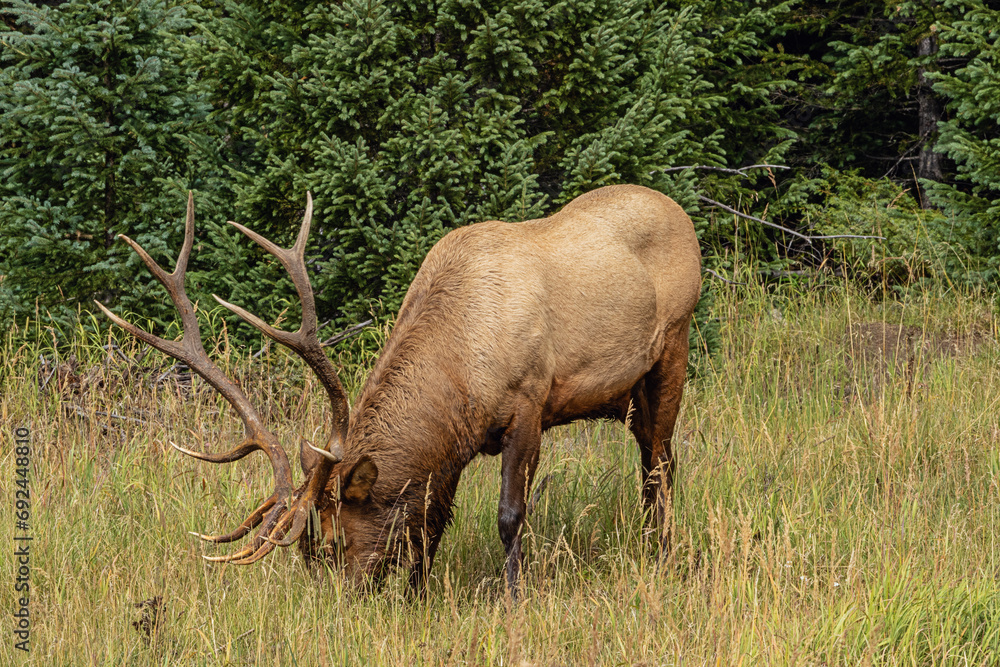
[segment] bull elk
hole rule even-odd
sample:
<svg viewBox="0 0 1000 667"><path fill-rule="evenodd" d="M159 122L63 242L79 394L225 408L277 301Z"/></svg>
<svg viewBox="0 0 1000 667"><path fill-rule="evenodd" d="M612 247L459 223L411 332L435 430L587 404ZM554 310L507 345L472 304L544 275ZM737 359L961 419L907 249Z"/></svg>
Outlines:
<svg viewBox="0 0 1000 667"><path fill-rule="evenodd" d="M516 594L522 555L520 532L543 430L583 418L612 418L629 424L639 447L644 478L643 501L663 525L674 466L670 443L686 374L689 323L700 292L700 248L689 216L667 196L641 186L603 187L575 199L551 217L519 223L488 221L453 230L431 248L408 291L391 334L352 411L336 371L318 342L316 308L303 257L313 209L310 195L296 243L283 249L237 223L232 224L275 256L290 274L302 304L302 326L294 333L278 330L242 308L215 297L220 304L302 357L320 379L332 406L325 446L300 445L304 482L295 489L287 455L241 389L209 359L202 344L196 314L182 284L194 237L193 196L189 195L184 242L173 273L167 274L137 243L122 235L167 290L182 318L182 341L161 339L125 321L98 304L116 324L148 344L187 364L229 402L244 424L245 439L225 453L201 453L174 446L185 454L214 463L233 462L259 449L269 457L275 476L274 492L232 533L199 536L212 543L231 543L258 529L243 549L207 560L249 564L308 535L300 545L307 555L333 557L353 580L380 580L391 567L410 564L410 583L420 588L448 521L461 472L477 454L501 455L502 478L498 515L499 534L506 551L506 580Z"/></svg>

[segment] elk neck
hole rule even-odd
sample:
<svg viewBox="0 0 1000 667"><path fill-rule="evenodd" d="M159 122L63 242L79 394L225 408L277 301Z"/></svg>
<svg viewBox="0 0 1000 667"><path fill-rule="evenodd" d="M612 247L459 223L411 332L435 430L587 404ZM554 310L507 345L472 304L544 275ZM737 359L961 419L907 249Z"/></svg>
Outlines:
<svg viewBox="0 0 1000 667"><path fill-rule="evenodd" d="M366 383L352 413L344 466L347 470L364 454L371 456L379 470L378 480L372 492L375 505L385 509L404 508L411 529L425 529L430 535L439 537L450 520L452 503L462 471L476 454L485 438L484 418L478 413L476 397L470 391L469 369L463 353L465 332L455 324L456 318L444 314L448 300L439 294L415 295L422 302L419 308L404 308L388 342Z"/></svg>

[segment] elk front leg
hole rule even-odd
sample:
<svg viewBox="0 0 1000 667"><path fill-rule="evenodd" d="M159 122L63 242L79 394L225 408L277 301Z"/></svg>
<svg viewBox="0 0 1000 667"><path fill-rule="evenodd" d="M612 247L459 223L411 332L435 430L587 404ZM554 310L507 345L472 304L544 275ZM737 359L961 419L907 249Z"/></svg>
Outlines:
<svg viewBox="0 0 1000 667"><path fill-rule="evenodd" d="M541 413L535 407L530 414L518 414L513 420L503 436L502 457L502 477L498 515L498 528L506 553L506 579L512 598L517 599L520 568L523 555L521 545L521 531L526 509L526 495L530 487L538 461L541 436Z"/></svg>
<svg viewBox="0 0 1000 667"><path fill-rule="evenodd" d="M430 539L427 545L425 553L418 553L410 567L409 584L411 592L423 598L427 596L427 581L429 573L432 568L437 548L439 544L440 534ZM422 543L419 550L424 551Z"/></svg>

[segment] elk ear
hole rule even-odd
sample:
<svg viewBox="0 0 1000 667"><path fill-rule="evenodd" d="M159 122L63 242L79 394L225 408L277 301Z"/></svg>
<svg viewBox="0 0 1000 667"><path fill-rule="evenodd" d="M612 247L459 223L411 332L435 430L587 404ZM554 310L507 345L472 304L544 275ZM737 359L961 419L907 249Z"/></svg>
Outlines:
<svg viewBox="0 0 1000 667"><path fill-rule="evenodd" d="M343 497L346 501L355 502L361 502L367 499L378 477L378 470L376 465L369 455L364 454L345 477L343 488Z"/></svg>
<svg viewBox="0 0 1000 667"><path fill-rule="evenodd" d="M315 467L323 457L330 459L333 463L337 463L343 459L343 453L340 444L340 440L334 435L327 443L325 448L322 450L314 446L306 439L300 437L300 465L305 476L309 477Z"/></svg>
<svg viewBox="0 0 1000 667"><path fill-rule="evenodd" d="M319 461L320 455L311 448L305 438L300 438L300 465L305 476L308 477L315 466Z"/></svg>

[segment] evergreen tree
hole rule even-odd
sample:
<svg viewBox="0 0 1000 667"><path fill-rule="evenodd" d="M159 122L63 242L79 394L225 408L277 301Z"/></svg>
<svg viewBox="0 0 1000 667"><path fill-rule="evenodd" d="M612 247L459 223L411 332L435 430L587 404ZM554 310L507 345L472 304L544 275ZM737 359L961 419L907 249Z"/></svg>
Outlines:
<svg viewBox="0 0 1000 667"><path fill-rule="evenodd" d="M832 233L889 235L879 254L894 258L871 268L883 279L909 281L931 273L932 266L946 269L954 280L996 278L995 270L979 271L979 260L996 257L996 224L989 219L991 167L988 156L990 139L995 137L996 115L987 102L997 83L992 63L997 13L982 2L813 2L807 0L789 16L790 28L783 47L801 58L800 82L787 106L789 124L802 138L789 156L796 171L781 185L782 194L773 210L791 227ZM873 248L866 242L834 243L849 265L872 267ZM951 184L956 165L959 170L957 188ZM941 215L934 207L945 209L950 218ZM910 197L926 210L910 205ZM974 142L978 150L964 150Z"/></svg>
<svg viewBox="0 0 1000 667"><path fill-rule="evenodd" d="M877 178L888 176L913 183L914 175L941 178L941 165L921 165L921 156L931 155L941 110L923 72L941 67L932 26L942 19L942 10L935 2L885 1L871 3L854 0L823 2L806 1L789 17L790 25L783 47L801 57L800 83L788 107L790 125L799 127L804 140L797 151L802 165L826 164L841 169L861 168L866 176Z"/></svg>
<svg viewBox="0 0 1000 667"><path fill-rule="evenodd" d="M153 315L164 312L148 306L163 303L159 292L150 300L145 292L153 287L147 275L137 280L140 262L115 236L125 232L165 262L178 252L187 188L220 190L215 162L220 137L207 118L210 108L183 61L179 43L191 25L181 5L165 0L73 0L48 7L15 0L3 9L5 21L0 27L0 217L0 306L5 317L49 312L56 323L70 322L78 305L87 308L94 297ZM210 217L211 198L198 198L202 218Z"/></svg>
<svg viewBox="0 0 1000 667"><path fill-rule="evenodd" d="M450 228L484 219L522 220L547 214L578 194L609 183L644 183L672 195L692 211L697 205L692 174L664 174L666 167L689 164L726 164L728 148L740 159L757 159L783 140L773 104L766 124L751 109L786 82L763 76L768 66L765 39L788 3L755 3L751 12L733 13L733 3L720 3L706 16L692 3L589 0L555 4L541 0L444 1L414 4L392 0L348 0L342 4L227 2L204 14L204 48L195 56L218 92L216 107L238 145L252 147L240 162L240 221L279 239L289 240L307 188L315 193L317 222L310 249L320 308L345 323L377 311L393 313L427 249ZM232 284L233 300L262 303L279 276L271 262L244 272L242 281ZM728 88L722 91L703 72L723 73ZM258 66L270 70L264 75L247 73Z"/></svg>
<svg viewBox="0 0 1000 667"><path fill-rule="evenodd" d="M1000 5L979 0L954 0L944 4L955 19L940 26L941 54L963 63L952 72L933 75L934 87L947 101L950 118L941 124L938 148L955 161L956 171L953 183L928 183L932 200L948 215L949 234L954 238L965 239L966 253L955 259L970 280L996 282L1000 268L1000 44Z"/></svg>
<svg viewBox="0 0 1000 667"><path fill-rule="evenodd" d="M168 264L179 246L185 189L198 190L199 242L189 283L195 299L212 290L273 317L297 301L279 264L219 222L232 217L282 244L292 242L309 189L318 203L308 256L321 312L340 325L394 312L425 253L448 229L485 219L519 220L547 215L581 192L610 183L637 182L667 193L691 213L708 254L723 257L735 238L732 216L705 207L699 193L803 231L866 233L880 219L901 244L938 257L951 243L955 276L966 270L965 257L998 257L995 51L997 10L985 0L880 3L759 0L575 0L558 4L545 0L348 0L334 4L308 0L230 0L184 5L172 0L73 0L49 6L11 0L0 16L0 318L48 310L61 323L93 297L166 320L173 313L117 234L128 233ZM789 240L775 230L749 225L764 261L788 261ZM917 176L949 218L900 201ZM689 165L739 167L762 162L792 164L791 172L757 170L744 174L671 168ZM898 204L892 216L869 211Z"/></svg>

